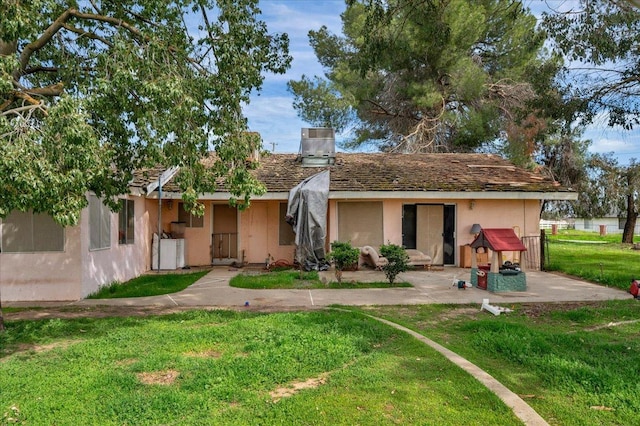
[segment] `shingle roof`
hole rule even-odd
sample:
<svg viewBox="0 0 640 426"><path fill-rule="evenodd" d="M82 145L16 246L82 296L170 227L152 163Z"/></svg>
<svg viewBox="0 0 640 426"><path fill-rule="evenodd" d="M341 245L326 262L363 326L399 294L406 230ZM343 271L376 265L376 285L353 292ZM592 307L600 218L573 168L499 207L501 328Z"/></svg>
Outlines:
<svg viewBox="0 0 640 426"><path fill-rule="evenodd" d="M518 167L496 155L480 154L439 154L337 153L335 165L328 167L332 171L330 191L509 191L548 192L569 191L550 179ZM258 177L266 186L269 192L288 191L305 178L327 167L301 167L296 154L273 154L262 159L260 167L257 171Z"/></svg>
<svg viewBox="0 0 640 426"><path fill-rule="evenodd" d="M572 192L572 190L561 186L556 182L540 174L523 169L496 155L486 154L447 153L431 154L357 153L337 153L335 165L320 167L302 167L297 154L271 154L262 158L256 173L259 180L264 183L269 192L287 192L304 179L327 168L331 170L330 191L419 191L454 192L486 192L491 191L508 192ZM156 179L161 169L155 168L138 171L132 184L144 188L151 178ZM179 191L171 181L164 186L165 191ZM222 182L217 191L225 191L224 186Z"/></svg>
<svg viewBox="0 0 640 426"><path fill-rule="evenodd" d="M165 169L161 167L155 167L153 168L148 168L135 170L133 174L133 180L129 183L129 187L133 189L138 189L142 191L146 191L146 187L152 182L157 181L159 176Z"/></svg>

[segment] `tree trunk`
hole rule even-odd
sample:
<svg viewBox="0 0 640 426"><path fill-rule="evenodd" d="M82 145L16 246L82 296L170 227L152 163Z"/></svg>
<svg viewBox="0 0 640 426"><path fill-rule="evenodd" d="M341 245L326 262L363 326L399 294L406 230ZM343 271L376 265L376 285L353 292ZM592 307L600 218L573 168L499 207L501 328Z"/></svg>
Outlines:
<svg viewBox="0 0 640 426"><path fill-rule="evenodd" d="M4 320L1 306L0 304L0 333L4 332L5 330Z"/></svg>
<svg viewBox="0 0 640 426"><path fill-rule="evenodd" d="M633 244L633 240L635 227L638 215L635 206L635 198L633 194L627 194L627 215L622 238L622 243Z"/></svg>

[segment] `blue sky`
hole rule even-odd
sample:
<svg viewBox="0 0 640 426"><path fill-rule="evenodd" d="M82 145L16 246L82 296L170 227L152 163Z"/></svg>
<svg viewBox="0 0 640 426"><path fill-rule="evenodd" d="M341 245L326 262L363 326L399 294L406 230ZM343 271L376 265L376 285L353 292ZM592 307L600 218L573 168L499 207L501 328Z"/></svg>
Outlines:
<svg viewBox="0 0 640 426"><path fill-rule="evenodd" d="M308 43L308 32L325 25L334 33L341 34L341 24L340 15L345 9L345 0L260 0L260 7L263 13L262 19L266 22L270 32L287 33L290 39L290 53L293 58L292 66L285 75L267 75L261 93L252 95L251 102L244 110L249 122L250 130L260 132L263 139L265 149L281 153L298 153L301 127L311 127L298 117L292 106L293 97L287 90L287 81L300 79L303 74L310 76L323 76L323 71ZM630 132L612 129L606 125L606 117L602 117L587 129L584 138L593 140L592 152L613 152L622 164L626 164L631 157L640 158L640 131ZM549 7L568 9L576 2L564 0L531 0L525 3L537 14Z"/></svg>
<svg viewBox="0 0 640 426"><path fill-rule="evenodd" d="M287 90L287 81L300 79L303 74L311 76L324 74L309 43L308 34L309 30L317 30L324 24L334 33L341 33L341 22L340 15L345 9L345 0L316 1L312 0L260 0L260 7L263 13L263 18L270 32L287 33L290 39L290 53L293 58L291 67L285 75L267 75L261 92L252 96L251 103L244 110L249 122L250 130L259 132L263 139L265 149L273 150L275 143L275 152L288 153L298 153L301 127L312 127L299 119L292 105L293 97Z"/></svg>

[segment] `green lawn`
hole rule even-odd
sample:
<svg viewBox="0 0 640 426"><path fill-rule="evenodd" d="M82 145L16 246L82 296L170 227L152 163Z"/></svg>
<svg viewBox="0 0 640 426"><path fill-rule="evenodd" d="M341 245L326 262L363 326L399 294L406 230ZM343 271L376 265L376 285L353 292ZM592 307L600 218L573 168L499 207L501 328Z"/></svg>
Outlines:
<svg viewBox="0 0 640 426"><path fill-rule="evenodd" d="M208 273L208 270L198 272L179 274L145 274L124 283L114 283L110 285L102 287L98 292L88 296L89 299L104 299L151 296L174 293L183 290Z"/></svg>
<svg viewBox="0 0 640 426"><path fill-rule="evenodd" d="M253 289L351 289L376 288L412 287L411 284L404 282L397 282L392 285L387 282L355 282L344 280L340 283L334 281L323 283L320 279L317 271L303 272L292 270L282 270L284 271L261 272L246 272L237 275L230 280L230 287Z"/></svg>
<svg viewBox="0 0 640 426"><path fill-rule="evenodd" d="M472 378L448 362L439 354L405 334L358 314L322 311L297 313L259 314L224 311L193 311L165 317L8 321L8 330L0 338L0 424L65 425L93 424L108 425L195 425L210 424L233 425L262 424L310 425L315 424L370 425L397 424L472 425L516 425L521 424L498 398Z"/></svg>
<svg viewBox="0 0 640 426"><path fill-rule="evenodd" d="M639 424L640 396L640 302L633 300L604 302L587 306L577 304L571 305L540 304L511 306L515 311L497 317L479 310L477 306L430 305L418 306L386 306L364 309L369 313L400 323L429 337L475 363L522 397L551 424L568 425L624 425Z"/></svg>
<svg viewBox="0 0 640 426"><path fill-rule="evenodd" d="M632 249L631 245L620 244L621 235L598 236L600 234L566 230L568 231L560 231L555 237L547 233L548 239L549 262L545 264L548 271L558 271L594 282L623 289L628 289L631 278L640 278L640 251Z"/></svg>

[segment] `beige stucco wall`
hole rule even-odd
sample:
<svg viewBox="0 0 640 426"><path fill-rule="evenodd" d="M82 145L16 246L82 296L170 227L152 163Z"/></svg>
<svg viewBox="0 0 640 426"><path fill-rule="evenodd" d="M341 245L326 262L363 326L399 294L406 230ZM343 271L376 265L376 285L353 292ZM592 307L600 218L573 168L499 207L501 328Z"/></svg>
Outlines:
<svg viewBox="0 0 640 426"><path fill-rule="evenodd" d="M400 199L384 200L371 198L361 201L383 201L383 230L385 243L402 244L402 212L404 204L439 204L454 205L456 209L456 232L455 237L456 263L460 258L460 246L471 242L473 237L469 232L472 225L477 223L486 228L517 227L516 231L521 236L539 235L538 225L540 204L539 200L506 200L484 199L471 200L467 199L418 199L404 200ZM280 210L278 205L285 200L253 200L251 206L247 210L238 213L238 258L246 263L263 264L268 256L274 260L282 259L293 261L295 245L279 245ZM213 206L212 202L205 202L204 228L187 228L185 236L187 243L187 265L203 265L211 263L211 234L214 228ZM338 200L330 199L327 220L327 250L330 243L338 239ZM177 220L177 201L170 210L164 201L163 206L163 229L170 230L170 222ZM157 200L147 200L151 233L157 228Z"/></svg>
<svg viewBox="0 0 640 426"><path fill-rule="evenodd" d="M63 252L11 253L0 253L0 291L3 302L22 301L67 301L80 299L82 283L81 262L80 226L65 228L65 243Z"/></svg>
<svg viewBox="0 0 640 426"><path fill-rule="evenodd" d="M96 291L102 286L114 282L124 282L140 275L149 269L150 241L147 237L149 230L149 215L145 208L145 200L140 197L130 197L134 202L135 219L133 244L118 244L118 213L111 213L110 242L110 249L89 250L89 213L88 209L83 210L80 227L82 235L80 252L82 263L82 284L81 297L85 297Z"/></svg>
<svg viewBox="0 0 640 426"><path fill-rule="evenodd" d="M461 245L468 244L473 240L473 236L469 232L473 223L478 223L484 228L515 228L520 237L539 235L540 200L512 200L478 199L472 202L468 199L413 199L411 200L384 200L383 205L383 219L384 239L385 243L402 244L402 209L404 204L439 204L454 205L456 209L456 260L460 259L459 249ZM337 200L329 200L329 219L334 223L338 223ZM338 228L329 226L328 241L335 241L338 237Z"/></svg>

